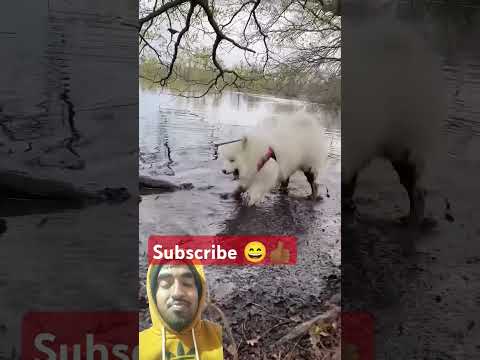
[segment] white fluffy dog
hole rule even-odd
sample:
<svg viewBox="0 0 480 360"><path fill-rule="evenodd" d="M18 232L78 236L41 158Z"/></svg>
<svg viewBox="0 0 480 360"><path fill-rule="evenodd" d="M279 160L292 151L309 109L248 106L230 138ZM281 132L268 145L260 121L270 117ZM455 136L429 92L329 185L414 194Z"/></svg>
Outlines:
<svg viewBox="0 0 480 360"><path fill-rule="evenodd" d="M303 171L311 188L311 198L316 199L318 195L319 175L326 165L328 154L328 146L323 130L317 119L305 113L298 113L291 115L280 115L271 118L262 125L256 128L254 133L243 137L239 142L225 145L220 148L219 154L224 161L223 174L233 174L239 181L239 186L234 194L237 196L246 191L248 206L254 205L263 199L264 195L280 182L282 192L287 192L289 177L299 170Z"/></svg>
<svg viewBox="0 0 480 360"><path fill-rule="evenodd" d="M424 216L425 176L440 142L441 126L447 115L444 88L439 57L433 54L422 37L403 24L381 19L370 19L365 24L356 24L357 41L350 45L349 51L357 57L345 71L342 98L342 131L345 135L342 139L342 147L348 149L342 153L342 199L347 201L344 205L344 210L353 208L352 198L358 173L375 157L384 157L390 160L408 194L410 202L409 222L417 224L422 221ZM363 48L364 44L368 44L368 51Z"/></svg>

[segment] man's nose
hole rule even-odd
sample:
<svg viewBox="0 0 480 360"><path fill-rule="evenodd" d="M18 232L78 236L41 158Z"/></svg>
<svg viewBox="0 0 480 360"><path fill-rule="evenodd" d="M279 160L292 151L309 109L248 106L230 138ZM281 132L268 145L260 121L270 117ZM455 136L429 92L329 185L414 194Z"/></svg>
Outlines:
<svg viewBox="0 0 480 360"><path fill-rule="evenodd" d="M181 282L176 281L173 286L172 293L172 297L175 298L180 298L184 296L185 292L184 286L180 283Z"/></svg>

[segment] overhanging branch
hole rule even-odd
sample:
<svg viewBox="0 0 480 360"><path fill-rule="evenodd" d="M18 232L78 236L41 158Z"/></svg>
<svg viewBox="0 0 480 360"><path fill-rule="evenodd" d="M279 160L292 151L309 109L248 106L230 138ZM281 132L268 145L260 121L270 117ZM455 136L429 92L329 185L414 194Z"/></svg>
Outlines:
<svg viewBox="0 0 480 360"><path fill-rule="evenodd" d="M142 27L144 23L145 23L153 19L162 14L168 10L181 5L185 3L189 2L189 0L174 0L164 4L156 10L155 10L148 15L140 19L139 22L140 27Z"/></svg>

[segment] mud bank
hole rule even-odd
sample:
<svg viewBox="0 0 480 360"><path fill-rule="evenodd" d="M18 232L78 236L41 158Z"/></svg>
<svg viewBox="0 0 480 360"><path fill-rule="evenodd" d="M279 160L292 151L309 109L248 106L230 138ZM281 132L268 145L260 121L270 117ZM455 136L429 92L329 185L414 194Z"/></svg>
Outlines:
<svg viewBox="0 0 480 360"><path fill-rule="evenodd" d="M480 216L480 209L477 203L468 200L475 191L476 183L474 175L478 168L478 160L462 161L452 158L445 161L448 169L455 169L437 180L435 188L431 188L427 200L427 216L437 221L435 226L417 233L411 231L398 220L408 213L408 198L389 164L377 161L360 177L356 197L357 213L343 216L342 249L342 272L342 294L344 310L366 311L374 315L376 334L376 357L388 358L393 354L402 359L425 358L449 359L474 358L478 351L478 338L479 330L476 324L478 313L480 248L478 240L480 229L476 221ZM404 255L404 245L410 240L415 241L409 257ZM454 186L456 176L473 179L468 183L462 181L462 187ZM474 144L480 145L478 137Z"/></svg>
<svg viewBox="0 0 480 360"><path fill-rule="evenodd" d="M305 197L309 194L309 186L302 174L295 174L290 183L290 194L286 196L273 191L259 206L248 208L231 199L224 199L222 194L234 189L235 183L220 174L220 164L212 162L208 171L192 174L194 190L188 191L143 196L140 205L140 278L141 286L139 297L142 308L140 318L140 329L148 327L150 322L147 307L145 287L146 261L145 257L146 241L150 233L225 234L281 234L297 236L298 260L296 266L242 267L209 266L206 271L212 301L223 311L230 325L241 359L256 359L271 351L279 351L270 347L297 325L325 311L326 301L340 290L340 177L338 160L328 170L320 192L324 199L313 202ZM308 338L304 336L284 346L283 351L291 350L296 342L300 341L295 348L295 354L305 359L313 358ZM207 318L221 322L217 312L209 308L206 313ZM215 184L202 191L198 190L209 179ZM167 215L169 206L175 210L177 216ZM225 347L231 342L225 336Z"/></svg>

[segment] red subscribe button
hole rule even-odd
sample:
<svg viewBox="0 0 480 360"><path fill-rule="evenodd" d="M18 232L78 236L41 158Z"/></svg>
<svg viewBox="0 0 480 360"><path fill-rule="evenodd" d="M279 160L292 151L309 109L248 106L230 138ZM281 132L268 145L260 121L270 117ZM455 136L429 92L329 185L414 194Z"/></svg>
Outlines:
<svg viewBox="0 0 480 360"><path fill-rule="evenodd" d="M351 312L344 312L341 316L342 338L342 359L351 360L374 360L374 319L372 315L367 312L357 311L353 311Z"/></svg>
<svg viewBox="0 0 480 360"><path fill-rule="evenodd" d="M134 360L138 360L138 312L131 312L115 311L113 312L30 312L24 316L22 326L22 340L21 359L26 360Z"/></svg>
<svg viewBox="0 0 480 360"><path fill-rule="evenodd" d="M280 264L287 265L296 264L297 259L296 238L292 236L162 236L154 235L149 237L148 246L148 260L150 264L156 264L175 263L180 264L186 261L208 265L273 265Z"/></svg>

